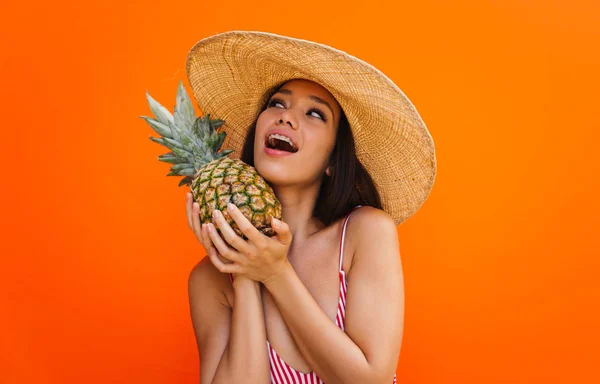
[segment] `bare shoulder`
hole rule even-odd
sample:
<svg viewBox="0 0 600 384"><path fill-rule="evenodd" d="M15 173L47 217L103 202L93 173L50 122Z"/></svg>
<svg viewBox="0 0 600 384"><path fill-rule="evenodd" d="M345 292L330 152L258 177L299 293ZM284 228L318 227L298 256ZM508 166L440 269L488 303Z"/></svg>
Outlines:
<svg viewBox="0 0 600 384"><path fill-rule="evenodd" d="M397 232L397 228L392 217L384 211L375 207L365 206L356 210L352 215L348 222L347 233L350 239L349 244L352 256L352 261L350 269L354 267L360 258L376 259L386 265L393 263L399 262L399 245ZM376 258L371 255L377 254Z"/></svg>
<svg viewBox="0 0 600 384"><path fill-rule="evenodd" d="M210 296L214 298L221 298L221 303L225 306L229 306L229 291L232 291L231 283L228 275L222 273L215 268L208 257L205 257L195 265L191 270L188 279L188 286L190 297Z"/></svg>
<svg viewBox="0 0 600 384"><path fill-rule="evenodd" d="M391 216L383 210L369 206L365 206L359 208L353 213L349 222L348 226L354 228L354 230L359 229L357 233L358 234L365 231L370 235L378 232L382 230L396 233L396 226Z"/></svg>
<svg viewBox="0 0 600 384"><path fill-rule="evenodd" d="M207 279L214 279L217 277L215 272L219 273L213 265L208 257L204 257L194 266L190 272L189 277L189 281L193 283L198 283Z"/></svg>

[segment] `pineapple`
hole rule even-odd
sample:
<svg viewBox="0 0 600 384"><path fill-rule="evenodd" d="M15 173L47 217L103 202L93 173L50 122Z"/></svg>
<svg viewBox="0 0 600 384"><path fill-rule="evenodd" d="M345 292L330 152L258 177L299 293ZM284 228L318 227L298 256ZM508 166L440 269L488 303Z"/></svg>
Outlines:
<svg viewBox="0 0 600 384"><path fill-rule="evenodd" d="M264 235L271 236L275 234L270 224L272 217L281 220L281 206L272 189L253 167L239 160L226 157L232 150L219 151L227 134L216 130L226 122L216 119L210 119L210 115L196 118L192 104L182 82L180 82L173 115L146 92L148 103L156 119L140 115L161 137L149 137L153 141L170 149L169 153L158 156L159 161L173 164L167 176L184 176L178 186L190 186L194 201L200 202L200 223L208 223L212 221L212 212L216 209L220 210L235 232L246 239L227 211L227 204L231 202L236 205L248 220Z"/></svg>

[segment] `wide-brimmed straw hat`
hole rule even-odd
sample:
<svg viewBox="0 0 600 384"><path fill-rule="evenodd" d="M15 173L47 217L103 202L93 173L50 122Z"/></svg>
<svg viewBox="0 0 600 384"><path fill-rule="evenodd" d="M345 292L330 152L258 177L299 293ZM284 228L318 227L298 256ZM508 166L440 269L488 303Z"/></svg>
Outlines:
<svg viewBox="0 0 600 384"><path fill-rule="evenodd" d="M371 65L342 51L320 43L265 32L249 31L229 31L202 39L190 49L186 62L187 76L198 106L203 113L225 121L224 128L228 135L222 147L234 150L230 157L239 158L249 128L257 118L268 92L291 79L304 79L312 81L326 88L337 101L345 113L353 135L358 159L369 173L378 191L384 210L391 215L397 225L409 218L421 207L431 191L436 173L436 161L434 143L422 119L409 99L387 76Z"/></svg>

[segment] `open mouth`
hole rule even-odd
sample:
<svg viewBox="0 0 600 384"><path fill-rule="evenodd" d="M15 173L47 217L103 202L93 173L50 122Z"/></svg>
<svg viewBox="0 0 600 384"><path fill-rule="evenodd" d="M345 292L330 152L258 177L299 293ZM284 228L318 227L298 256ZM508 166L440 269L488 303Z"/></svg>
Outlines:
<svg viewBox="0 0 600 384"><path fill-rule="evenodd" d="M293 153L297 153L298 149L294 144L288 137L278 134L270 134L267 138L265 144L267 148Z"/></svg>

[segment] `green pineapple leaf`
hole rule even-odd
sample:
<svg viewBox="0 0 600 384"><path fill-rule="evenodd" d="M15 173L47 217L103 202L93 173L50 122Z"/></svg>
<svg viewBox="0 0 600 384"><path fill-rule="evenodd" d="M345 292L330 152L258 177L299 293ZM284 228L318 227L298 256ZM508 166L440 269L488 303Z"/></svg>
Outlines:
<svg viewBox="0 0 600 384"><path fill-rule="evenodd" d="M173 165L170 170L177 171L188 168L193 168L193 164L189 163L178 163L180 164Z"/></svg>
<svg viewBox="0 0 600 384"><path fill-rule="evenodd" d="M224 157L233 152L233 150L229 149L219 152L215 157L216 159Z"/></svg>
<svg viewBox="0 0 600 384"><path fill-rule="evenodd" d="M187 168L177 171L177 175L182 176L187 176L192 177L194 176L196 172L194 167L191 167Z"/></svg>
<svg viewBox="0 0 600 384"><path fill-rule="evenodd" d="M176 156L173 152L169 152L158 156L159 159L163 158L176 157Z"/></svg>
<svg viewBox="0 0 600 384"><path fill-rule="evenodd" d="M185 149L183 145L178 141L168 138L164 137L163 140L164 143L167 143L174 147L181 149Z"/></svg>
<svg viewBox="0 0 600 384"><path fill-rule="evenodd" d="M177 164L185 162L185 160L180 158L171 152L169 152L169 153L157 156L159 161L173 164Z"/></svg>
<svg viewBox="0 0 600 384"><path fill-rule="evenodd" d="M210 152L206 152L200 153L198 152L203 151L203 149L199 147L193 149L193 151L194 165L196 169L199 169L211 161L215 159L215 156Z"/></svg>
<svg viewBox="0 0 600 384"><path fill-rule="evenodd" d="M174 118L167 108L166 108L152 98L148 92L146 92L147 99L150 107L157 120L161 123L171 128L174 124Z"/></svg>
<svg viewBox="0 0 600 384"><path fill-rule="evenodd" d="M193 178L191 177L184 177L180 182L178 186L180 187L185 185L190 186L193 180Z"/></svg>
<svg viewBox="0 0 600 384"><path fill-rule="evenodd" d="M160 135L166 137L172 138L172 134L171 129L170 127L156 120L146 116L139 116L142 118Z"/></svg>
<svg viewBox="0 0 600 384"><path fill-rule="evenodd" d="M194 122L193 131L200 141L205 141L205 140L208 135L210 126L205 125L205 121L202 117L198 117Z"/></svg>
<svg viewBox="0 0 600 384"><path fill-rule="evenodd" d="M218 137L217 141L215 145L215 151L218 151L221 147L226 137L226 132L220 132L222 133L218 133Z"/></svg>
<svg viewBox="0 0 600 384"><path fill-rule="evenodd" d="M192 162L194 161L193 154L181 149L177 148L171 148L174 153L178 156L186 160L191 163Z"/></svg>
<svg viewBox="0 0 600 384"><path fill-rule="evenodd" d="M182 81L180 81L178 88L176 103L174 110L174 125L191 132L195 119L195 114L193 106L188 94L186 91Z"/></svg>
<svg viewBox="0 0 600 384"><path fill-rule="evenodd" d="M206 114L204 117L204 125L205 123L208 128L208 131L211 135L215 133L216 132L216 128L211 123L210 114Z"/></svg>
<svg viewBox="0 0 600 384"><path fill-rule="evenodd" d="M192 148L197 145L197 144L189 134L188 132L183 132L182 134L180 143L186 150L191 151Z"/></svg>
<svg viewBox="0 0 600 384"><path fill-rule="evenodd" d="M176 156L189 162L192 163L194 160L193 154L172 144L168 141L162 140L164 141L164 145L170 149Z"/></svg>
<svg viewBox="0 0 600 384"><path fill-rule="evenodd" d="M212 120L210 122L211 127L216 130L217 129L221 127L225 122L224 120L216 119Z"/></svg>
<svg viewBox="0 0 600 384"><path fill-rule="evenodd" d="M158 138L150 136L149 139L154 142L162 145L165 145L163 139L164 138Z"/></svg>

